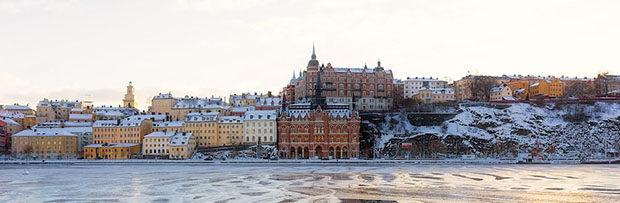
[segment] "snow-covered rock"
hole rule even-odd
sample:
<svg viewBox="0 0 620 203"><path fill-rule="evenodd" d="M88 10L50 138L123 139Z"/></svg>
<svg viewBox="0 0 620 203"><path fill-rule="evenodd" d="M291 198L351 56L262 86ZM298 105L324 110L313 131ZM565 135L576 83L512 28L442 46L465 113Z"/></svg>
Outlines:
<svg viewBox="0 0 620 203"><path fill-rule="evenodd" d="M432 150L436 153L450 153L455 154L474 153L486 156L515 156L517 152L527 152L538 147L551 156L566 156L591 157L595 154L604 153L610 149L618 150L620 138L620 103L597 102L586 104L560 104L552 103L541 106L525 103L515 103L506 108L497 108L481 106L461 107L456 115L437 126L413 126L405 113L397 113L387 114L382 121L367 123L366 133L374 131L379 132L376 136L374 148L378 154L395 154L401 142L422 142L426 145L434 139L440 140L447 148L445 152ZM414 150L430 151L422 146L417 150L414 144Z"/></svg>

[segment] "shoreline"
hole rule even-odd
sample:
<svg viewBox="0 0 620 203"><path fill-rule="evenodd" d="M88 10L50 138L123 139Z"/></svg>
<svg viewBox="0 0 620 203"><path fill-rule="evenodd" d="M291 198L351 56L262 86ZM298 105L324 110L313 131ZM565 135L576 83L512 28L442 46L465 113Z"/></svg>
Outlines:
<svg viewBox="0 0 620 203"><path fill-rule="evenodd" d="M345 165L387 164L399 164L422 165L508 165L528 165L532 164L539 165L570 165L585 164L578 161L564 161L521 163L515 160L263 160L259 159L239 160L215 160L211 161L193 160L145 160L135 159L133 160L44 160L6 160L0 161L0 165L9 164L15 165L32 164L67 164L71 165L76 164L99 164L103 165L130 164L237 164L241 165L246 164L266 164L270 165L291 164L297 164L301 165L306 164L322 164Z"/></svg>

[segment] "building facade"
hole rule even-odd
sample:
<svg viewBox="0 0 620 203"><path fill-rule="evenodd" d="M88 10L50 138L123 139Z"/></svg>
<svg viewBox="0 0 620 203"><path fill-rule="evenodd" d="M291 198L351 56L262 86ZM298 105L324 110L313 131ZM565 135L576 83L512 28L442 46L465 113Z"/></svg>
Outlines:
<svg viewBox="0 0 620 203"><path fill-rule="evenodd" d="M5 112L20 113L26 115L35 115L35 111L28 106L24 105L15 104L13 105L0 105L0 110L7 111Z"/></svg>
<svg viewBox="0 0 620 203"><path fill-rule="evenodd" d="M108 159L112 160L125 159L131 159L136 155L140 153L140 144L132 143L104 143L102 144L94 144L88 145L84 147L84 152L85 158L90 159Z"/></svg>
<svg viewBox="0 0 620 203"><path fill-rule="evenodd" d="M249 111L245 113L243 120L244 124L243 131L243 136L244 144L273 144L276 142L277 134L277 112L274 110L257 110L255 111Z"/></svg>
<svg viewBox="0 0 620 203"><path fill-rule="evenodd" d="M152 105L149 109L149 113L154 114L158 114L165 115L169 116L171 121L180 121L184 120L187 115L191 113L198 112L217 112L223 115L230 115L232 108L231 106L222 106L223 102L221 98L218 97L204 98L186 96L182 98L174 98L170 93L166 94L161 94L161 93L152 99Z"/></svg>
<svg viewBox="0 0 620 203"><path fill-rule="evenodd" d="M142 155L146 158L169 158L170 152L170 139L177 131L156 131L158 132L153 132L145 136L143 141L142 148Z"/></svg>
<svg viewBox="0 0 620 203"><path fill-rule="evenodd" d="M244 121L242 116L221 116L218 121L218 141L219 139L218 146L224 146L239 145L243 144L244 130Z"/></svg>
<svg viewBox="0 0 620 203"><path fill-rule="evenodd" d="M412 98L413 95L417 94L420 90L427 89L435 89L446 88L449 86L448 85L447 81L443 81L436 78L428 77L430 78L420 77L410 78L408 76L407 80L402 81L404 85L404 96L407 98Z"/></svg>
<svg viewBox="0 0 620 203"><path fill-rule="evenodd" d="M192 112L187 115L183 124L184 128L184 132L192 133L196 140L198 148L217 147L220 142L218 134L218 121L220 117L220 112Z"/></svg>
<svg viewBox="0 0 620 203"><path fill-rule="evenodd" d="M455 100L455 91L449 88L437 88L435 89L421 89L417 90L417 93L413 94L412 97L413 99L417 99L423 102L424 103L437 103L454 102Z"/></svg>
<svg viewBox="0 0 620 203"><path fill-rule="evenodd" d="M313 48L311 59L302 75L288 84L282 92L285 94L286 100L290 100L289 104L292 103L305 103L310 101L315 93L317 80L319 73L323 76L321 83L326 99L330 102L347 104L356 110L365 111L387 111L392 109L393 105L393 97L392 93L393 85L393 76L391 70L385 70L381 65L380 60L375 68L341 68L333 67L329 62L326 66L320 65Z"/></svg>
<svg viewBox="0 0 620 203"><path fill-rule="evenodd" d="M12 139L12 148L11 150L14 155L18 157L30 157L44 159L57 159L76 158L79 156L78 149L78 136L69 132L62 128L50 128L48 129L40 129L24 130L14 135Z"/></svg>
<svg viewBox="0 0 620 203"><path fill-rule="evenodd" d="M508 98L513 98L513 92L509 85L504 84L499 86L498 86L491 89L490 94L490 100L493 101L499 101L506 100L506 99L513 100Z"/></svg>
<svg viewBox="0 0 620 203"><path fill-rule="evenodd" d="M93 144L118 143L123 143L121 144L129 143L138 144L138 150L144 137L144 136L152 132L152 123L155 121L162 121L164 116L146 115L141 115L137 116L133 116L120 120L99 120L93 123Z"/></svg>
<svg viewBox="0 0 620 203"><path fill-rule="evenodd" d="M173 135L170 139L170 153L169 158L172 159L190 159L193 154L196 148L196 140L192 133L180 132L178 132Z"/></svg>
<svg viewBox="0 0 620 203"><path fill-rule="evenodd" d="M53 100L44 99L38 103L36 113L36 123L40 123L52 121L68 121L71 109L76 108L84 108L83 103L79 101L57 100Z"/></svg>
<svg viewBox="0 0 620 203"><path fill-rule="evenodd" d="M315 94L308 103L299 103L286 106L286 110L282 113L278 119L278 142L279 156L283 158L316 158L320 159L331 158L347 158L352 157L357 158L360 154L359 150L360 144L359 140L360 126L360 118L356 111L350 109L355 109L355 102L352 107L348 104L328 103L323 91L322 74L320 70L317 75L317 82L315 88Z"/></svg>
<svg viewBox="0 0 620 203"><path fill-rule="evenodd" d="M558 78L552 78L550 79L542 79L537 82L534 83L529 86L529 97L531 98L535 96L540 96L542 95L552 97L560 97L564 95L564 83Z"/></svg>

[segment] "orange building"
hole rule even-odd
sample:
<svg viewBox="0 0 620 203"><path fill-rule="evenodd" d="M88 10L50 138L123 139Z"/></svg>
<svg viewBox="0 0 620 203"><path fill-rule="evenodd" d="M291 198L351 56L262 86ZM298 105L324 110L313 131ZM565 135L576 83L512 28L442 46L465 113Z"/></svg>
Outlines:
<svg viewBox="0 0 620 203"><path fill-rule="evenodd" d="M160 120L165 116L161 115L140 115L136 116L132 116L121 120L98 120L93 125L93 144L118 143L132 143L140 145L144 136L152 132L152 124L154 120L156 121Z"/></svg>
<svg viewBox="0 0 620 203"><path fill-rule="evenodd" d="M545 95L551 97L560 97L564 95L564 83L558 78L552 78L550 79L542 79L535 83L530 85L529 88L529 96L530 98L534 96L543 95Z"/></svg>

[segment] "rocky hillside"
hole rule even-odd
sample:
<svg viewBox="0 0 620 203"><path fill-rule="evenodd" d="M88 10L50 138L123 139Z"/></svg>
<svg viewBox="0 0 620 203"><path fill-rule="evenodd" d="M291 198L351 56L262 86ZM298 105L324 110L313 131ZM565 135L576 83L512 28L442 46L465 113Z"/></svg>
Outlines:
<svg viewBox="0 0 620 203"><path fill-rule="evenodd" d="M374 142L374 154L379 157L402 157L403 155L417 157L429 157L441 154L459 154L474 153L484 157L513 157L522 152L543 152L548 156L574 158L591 158L607 152L619 149L620 133L620 104L598 102L585 104L556 104L536 105L524 103L518 103L499 107L493 106L482 106L460 107L454 117L444 121L440 125L428 126L417 126L412 124L415 117L405 113L386 114L383 118L364 121L362 136ZM411 149L404 149L400 147L403 142L412 144Z"/></svg>

